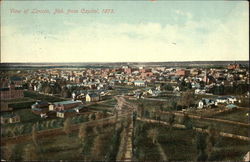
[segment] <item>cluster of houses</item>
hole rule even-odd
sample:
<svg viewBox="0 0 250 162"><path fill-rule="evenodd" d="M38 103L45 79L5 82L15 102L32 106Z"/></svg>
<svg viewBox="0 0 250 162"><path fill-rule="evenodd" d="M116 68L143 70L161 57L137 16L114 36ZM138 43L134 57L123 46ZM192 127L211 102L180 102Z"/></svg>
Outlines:
<svg viewBox="0 0 250 162"><path fill-rule="evenodd" d="M218 97L213 99L209 98L202 98L198 103L197 109L198 107L199 109L206 108L211 108L219 106L217 105L220 104L226 104L227 106L227 108L235 108L238 106L234 105L236 102L240 102L240 100L236 100L238 99L234 96L220 96Z"/></svg>
<svg viewBox="0 0 250 162"><path fill-rule="evenodd" d="M30 89L36 91L41 92L42 85L44 82L48 83L53 87L54 83L59 83L62 89L65 87L70 90L71 95L76 89L87 90L99 90L103 91L108 90L113 88L117 85L141 87L150 87L151 85L162 84L172 84L175 91L182 91L182 87L177 84L182 83L185 85L189 85L193 90L194 88L196 94L209 94L213 88L221 85L226 86L231 86L237 84L249 84L249 71L238 64L234 63L229 65L225 68L220 69L212 68L180 68L176 67L174 68L151 66L153 67L135 66L124 66L108 68L83 68L78 70L56 69L48 69L33 71L31 72L35 75L29 75L25 76L25 81L29 86ZM86 94L83 95L86 97Z"/></svg>
<svg viewBox="0 0 250 162"><path fill-rule="evenodd" d="M23 85L26 84L26 89L39 92L42 92L43 83L50 85L52 87L58 85L58 93L56 90L56 95L61 95L60 90L67 89L69 94L72 98L73 102L92 102L102 100L105 96L110 95L110 91L114 90L118 87L133 87L133 91L129 91L126 95L133 95L138 98L141 98L147 96L159 96L163 93L170 90L176 95L181 93L184 89L186 87L193 89L196 95L210 95L214 94L211 90L219 86L231 86L239 84L249 85L249 72L246 68L242 68L240 64L233 63L224 68L188 68L157 66L148 66L146 67L137 65L129 66L129 65L106 68L92 68L70 69L51 68L47 69L31 70L27 70L26 74L22 75L22 78L14 76L9 78L7 77L1 77L0 88L1 101L20 98L24 97L23 92ZM216 99L205 98L198 102L198 108L211 107L216 106L216 104L234 104L236 99L229 96L223 96ZM32 109L35 113L44 114L49 110L50 103L36 103ZM171 89L163 89L164 85L169 85ZM69 112L69 110L56 110L58 112ZM243 94L249 98L249 91ZM248 89L243 89L244 93ZM47 106L47 110L43 108ZM62 103L64 106L66 103Z"/></svg>
<svg viewBox="0 0 250 162"><path fill-rule="evenodd" d="M85 90L76 90L72 92L72 100L79 100L87 102L94 102L102 100L102 98L108 95L110 93L106 90L91 90L93 91Z"/></svg>
<svg viewBox="0 0 250 162"><path fill-rule="evenodd" d="M74 101L68 100L70 101L63 101L59 102L49 103L45 101L38 101L34 104L31 107L32 112L39 115L43 118L46 118L50 116L48 115L54 115L57 117L64 118L69 116L73 116L85 110L86 108L81 101Z"/></svg>
<svg viewBox="0 0 250 162"><path fill-rule="evenodd" d="M20 116L13 112L13 108L9 107L9 105L5 102L1 102L0 106L1 118L1 124L5 124L16 123L20 122Z"/></svg>

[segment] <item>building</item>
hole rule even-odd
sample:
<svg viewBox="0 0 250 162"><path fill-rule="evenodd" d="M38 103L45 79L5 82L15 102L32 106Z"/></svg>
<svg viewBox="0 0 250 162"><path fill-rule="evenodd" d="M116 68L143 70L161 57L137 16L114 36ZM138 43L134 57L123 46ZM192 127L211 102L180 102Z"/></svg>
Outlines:
<svg viewBox="0 0 250 162"><path fill-rule="evenodd" d="M232 70L239 69L241 67L240 64L233 63L235 64L230 64L226 67L230 70Z"/></svg>
<svg viewBox="0 0 250 162"><path fill-rule="evenodd" d="M82 104L82 102L80 101L62 101L60 102L54 102L54 103L49 105L49 111L61 111L69 109L72 109Z"/></svg>
<svg viewBox="0 0 250 162"><path fill-rule="evenodd" d="M188 76L190 73L190 71L188 71L190 70L180 69L176 71L175 75L180 76Z"/></svg>
<svg viewBox="0 0 250 162"><path fill-rule="evenodd" d="M96 93L88 93L86 96L86 102L91 102L100 101L100 95Z"/></svg>
<svg viewBox="0 0 250 162"><path fill-rule="evenodd" d="M38 100L40 101L35 101L37 102L30 107L32 108L48 108L49 104L47 101L42 101Z"/></svg>
<svg viewBox="0 0 250 162"><path fill-rule="evenodd" d="M14 83L12 83L7 86L9 87L0 87L0 96L1 100L14 99L23 98L24 96L23 92L23 88L21 86L17 87L16 87Z"/></svg>
<svg viewBox="0 0 250 162"><path fill-rule="evenodd" d="M10 108L8 105L8 103L2 102L0 103L0 107L1 105L0 110L1 112L10 111L14 110L12 109L14 108Z"/></svg>
<svg viewBox="0 0 250 162"><path fill-rule="evenodd" d="M198 102L198 107L196 107L200 109L205 108L209 108L216 107L217 106L217 102L215 100L211 99L204 98Z"/></svg>
<svg viewBox="0 0 250 162"><path fill-rule="evenodd" d="M20 116L16 114L12 113L10 114L5 114L1 115L1 124L3 124L16 123L20 122Z"/></svg>
<svg viewBox="0 0 250 162"><path fill-rule="evenodd" d="M137 86L142 87L146 86L146 85L145 81L139 80L138 81L134 81L134 85Z"/></svg>
<svg viewBox="0 0 250 162"><path fill-rule="evenodd" d="M219 103L223 103L221 104L226 103L232 103L232 104L236 102L237 102L237 101L236 97L232 96L221 96L219 97L215 100Z"/></svg>
<svg viewBox="0 0 250 162"><path fill-rule="evenodd" d="M78 113L83 110L87 110L87 108L82 105L80 105L72 109L70 109L59 111L56 113L56 116L60 118L64 118L76 115Z"/></svg>
<svg viewBox="0 0 250 162"><path fill-rule="evenodd" d="M76 110L70 109L66 110L58 111L56 114L57 117L62 118L69 117L70 116L74 116L76 112L74 111Z"/></svg>

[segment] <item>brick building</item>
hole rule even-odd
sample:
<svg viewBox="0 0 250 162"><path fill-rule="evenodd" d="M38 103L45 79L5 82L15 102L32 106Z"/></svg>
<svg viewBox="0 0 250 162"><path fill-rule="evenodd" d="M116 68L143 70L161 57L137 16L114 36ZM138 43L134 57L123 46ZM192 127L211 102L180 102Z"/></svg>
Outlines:
<svg viewBox="0 0 250 162"><path fill-rule="evenodd" d="M10 81L9 79L5 78L1 78L0 90L0 94L1 100L12 99L23 98L24 96L23 92L22 83L20 79L16 77L15 79Z"/></svg>

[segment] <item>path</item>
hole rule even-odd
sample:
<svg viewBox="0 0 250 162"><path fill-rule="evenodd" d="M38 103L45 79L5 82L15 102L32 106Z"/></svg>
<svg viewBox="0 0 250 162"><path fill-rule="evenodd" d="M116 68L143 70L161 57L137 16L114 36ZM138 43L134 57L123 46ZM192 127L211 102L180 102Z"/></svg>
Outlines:
<svg viewBox="0 0 250 162"><path fill-rule="evenodd" d="M161 145L161 143L160 145L157 141L157 146L161 155L163 159L163 161L168 161L168 159Z"/></svg>

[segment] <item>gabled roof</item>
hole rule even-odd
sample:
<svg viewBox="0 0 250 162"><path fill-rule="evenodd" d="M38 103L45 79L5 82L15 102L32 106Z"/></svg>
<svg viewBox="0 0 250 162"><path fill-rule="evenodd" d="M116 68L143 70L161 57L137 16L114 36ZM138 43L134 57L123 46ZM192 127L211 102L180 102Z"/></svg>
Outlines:
<svg viewBox="0 0 250 162"><path fill-rule="evenodd" d="M91 97L98 97L100 96L96 93L90 93L86 94L89 95Z"/></svg>
<svg viewBox="0 0 250 162"><path fill-rule="evenodd" d="M230 104L225 107L229 108L237 108L239 106L232 104Z"/></svg>

